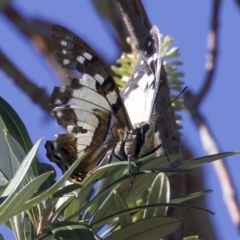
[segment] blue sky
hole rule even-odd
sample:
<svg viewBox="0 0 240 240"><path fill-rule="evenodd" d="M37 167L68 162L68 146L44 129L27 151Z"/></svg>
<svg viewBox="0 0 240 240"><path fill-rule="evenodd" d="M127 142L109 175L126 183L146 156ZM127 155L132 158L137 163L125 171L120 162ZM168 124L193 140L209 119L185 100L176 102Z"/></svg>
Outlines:
<svg viewBox="0 0 240 240"><path fill-rule="evenodd" d="M240 114L240 93L240 67L239 63L240 55L240 34L238 34L239 10L233 1L223 1L220 13L220 32L219 59L214 83L209 93L201 106L201 110L210 126L219 144L222 151L240 150L240 130L239 126ZM185 73L183 80L190 90L197 93L205 76L205 63L207 51L207 39L211 10L211 1L203 0L199 1L185 0L180 3L172 0L156 0L148 1L143 2L152 24L157 25L163 35L170 35L175 39L174 46L180 47L181 57L184 65L179 69ZM35 0L16 0L12 3L25 17L38 18L67 27L85 39L107 62L113 62L120 54L108 32L106 24L101 20L92 6L91 1L85 0L80 1L46 0L39 1ZM29 43L5 17L0 14L0 27L1 31L0 48L18 67L24 73L38 85L44 87L49 94L55 85L60 85L55 74L51 70L51 68L41 55ZM0 77L1 81L0 95L11 104L23 120L34 143L43 136L48 140L53 139L54 134L59 133L60 129L55 123L54 119L47 118L44 112L37 106L29 102L28 98L11 81L0 69ZM210 217L215 224L218 239L237 239L238 233L230 219L223 201L223 196L212 165L209 164L203 167L206 175L205 189L214 189L213 193L208 196L208 208L217 214ZM196 129L189 116L183 112L183 120L182 141L191 148L197 158L206 155L203 149ZM234 181L237 194L239 191L239 155L225 160ZM38 155L43 161L47 161L43 145ZM6 229L1 228L0 230L7 239L13 239Z"/></svg>

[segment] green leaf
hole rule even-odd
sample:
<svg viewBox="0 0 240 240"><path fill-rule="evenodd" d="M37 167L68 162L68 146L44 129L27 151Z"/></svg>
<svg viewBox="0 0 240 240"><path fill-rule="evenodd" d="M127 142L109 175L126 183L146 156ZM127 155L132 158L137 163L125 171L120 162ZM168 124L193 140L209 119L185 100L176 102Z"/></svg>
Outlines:
<svg viewBox="0 0 240 240"><path fill-rule="evenodd" d="M47 236L54 234L55 237L58 237L63 239L74 240L95 240L93 233L87 226L78 223L67 221L61 221L63 222L58 222L50 224L45 227L44 228L41 233L37 238L37 240L43 239Z"/></svg>
<svg viewBox="0 0 240 240"><path fill-rule="evenodd" d="M56 210L55 211L58 201L60 200L57 198L49 198L41 205L44 205L44 207L41 214L41 222L48 222L53 218L53 214L55 214Z"/></svg>
<svg viewBox="0 0 240 240"><path fill-rule="evenodd" d="M105 239L108 240L124 239L139 240L139 239L144 240L144 239L149 240L154 240L162 238L174 232L179 226L182 221L182 220L176 218L164 217L153 217L155 218L150 218L138 221L126 227L115 232Z"/></svg>
<svg viewBox="0 0 240 240"><path fill-rule="evenodd" d="M9 184L3 193L2 196L7 196L15 192L22 181L30 166L32 162L41 143L42 139L41 139L37 141L37 142L32 148L25 158L14 176L14 177ZM0 212L2 207L2 205L0 208Z"/></svg>
<svg viewBox="0 0 240 240"><path fill-rule="evenodd" d="M23 228L24 236L23 240L30 240L34 239L34 231L32 223L30 218L28 214L27 216L27 214L25 211L23 223Z"/></svg>
<svg viewBox="0 0 240 240"><path fill-rule="evenodd" d="M15 195L11 200L6 203L9 203L5 207L1 212L1 217L0 224L5 222L10 218L16 215L21 212L20 209L33 195L41 185L49 176L52 173L50 172L51 173L46 173L39 176L29 183L17 193Z"/></svg>
<svg viewBox="0 0 240 240"><path fill-rule="evenodd" d="M184 240L199 240L201 239L197 236L190 236L188 237L182 239Z"/></svg>
<svg viewBox="0 0 240 240"><path fill-rule="evenodd" d="M29 135L25 126L20 118L13 108L2 98L0 96L0 120L4 126L4 129L10 133L17 142L21 145L25 152L25 154L29 152L33 145ZM38 170L37 163L36 159L35 159L32 164L33 170L34 170L35 176L37 176Z"/></svg>
<svg viewBox="0 0 240 240"><path fill-rule="evenodd" d="M78 212L82 205L81 206L81 202L79 198L80 197L74 197L71 201L67 208L65 209L64 214L64 219L66 219L71 216L75 213ZM76 222L79 220L79 216L75 216L74 218L71 218L71 221Z"/></svg>
<svg viewBox="0 0 240 240"><path fill-rule="evenodd" d="M1 157L1 169L5 176L7 176L8 180L12 179L15 175L26 155L22 147L8 132L4 132L4 139L1 139L2 143L5 139L4 146L6 147L4 150L5 156L4 153ZM34 178L34 174L32 170L32 163L28 170L26 175L25 176L28 180L29 181ZM3 161L5 162L3 164L2 160Z"/></svg>
<svg viewBox="0 0 240 240"><path fill-rule="evenodd" d="M79 194L79 190L82 189L82 185L80 184L69 184L71 185L67 185L60 189L55 192L52 196L53 197L59 198L65 196L73 196L78 197Z"/></svg>
<svg viewBox="0 0 240 240"><path fill-rule="evenodd" d="M73 212L72 207L70 206L65 210L66 212L66 217L68 214L68 219L71 219L76 216L80 214L85 209L90 205L90 207L93 203L90 204L89 200L86 198L91 195L90 194L96 181L100 179L105 178L112 175L119 171L123 171L121 170L124 169L128 166L128 162L119 162L117 163L113 163L100 167L96 169L84 179L82 183L81 182L82 188L80 192L79 191L79 196L81 196L81 200L78 206L78 211L75 204L74 208L76 212ZM89 213L89 209L87 213L88 214ZM72 217L71 214L70 214L72 211Z"/></svg>
<svg viewBox="0 0 240 240"><path fill-rule="evenodd" d="M26 210L35 205L46 199L56 192L58 188L60 188L63 183L69 178L72 173L76 168L79 164L84 156L82 156L77 160L72 164L72 165L58 181L51 187L44 192L39 194L37 194L23 206L20 210L21 211L22 211Z"/></svg>
<svg viewBox="0 0 240 240"><path fill-rule="evenodd" d="M148 198L148 203L146 204L165 203L169 203L170 197L170 184L166 174L164 173L159 173L154 180L150 189L149 195ZM161 208L151 209L147 209L144 214L144 218L147 218L159 216L165 216L168 208L167 207L163 207Z"/></svg>
<svg viewBox="0 0 240 240"><path fill-rule="evenodd" d="M7 187L9 183L8 181L7 183L1 186L0 187L0 195L1 197L3 193Z"/></svg>
<svg viewBox="0 0 240 240"><path fill-rule="evenodd" d="M240 154L239 152L223 152L225 153L220 153L207 156L206 156L199 158L188 160L185 161L177 165L177 167L181 166L183 168L187 169L191 169L213 161L225 158L229 156L236 155L236 154Z"/></svg>
<svg viewBox="0 0 240 240"><path fill-rule="evenodd" d="M165 53L164 58L170 58L179 56L179 49L180 48L174 47L169 50L169 51Z"/></svg>
<svg viewBox="0 0 240 240"><path fill-rule="evenodd" d="M6 135L10 135L4 130L4 126L0 118L0 153L1 151L0 158L0 162L1 176L1 180L4 182L8 181L13 178L13 177L20 165L19 161L18 160L12 151L9 142L5 139L7 138Z"/></svg>
<svg viewBox="0 0 240 240"><path fill-rule="evenodd" d="M121 162L117 162L108 164L95 169L95 170L91 171L93 172L83 180L82 185L85 187L87 185L97 181L98 180L102 179L117 173L117 172L121 171L130 165L129 164L127 161L123 161Z"/></svg>
<svg viewBox="0 0 240 240"><path fill-rule="evenodd" d="M122 197L121 197L115 190L113 195L114 197L114 206L117 212L120 212L128 209L128 207L126 203ZM126 214L124 215L120 217L119 216L119 220L121 228L123 228L131 224L132 222L131 216L130 214Z"/></svg>
<svg viewBox="0 0 240 240"><path fill-rule="evenodd" d="M107 216L107 213L109 209L109 206L113 206L114 204L114 191L112 191L105 199L105 201L101 204L97 210L95 216L94 214L92 221L91 219L91 224L95 223L95 222L99 221L103 218ZM97 229L96 231L98 231Z"/></svg>
<svg viewBox="0 0 240 240"><path fill-rule="evenodd" d="M165 203L161 203L159 204L143 205L136 207L130 208L126 210L112 214L108 216L93 224L91 224L93 229L97 228L105 224L108 224L113 220L122 216L123 215L133 213L137 213L147 209L152 209L154 208L167 206L170 207L178 207L192 209L196 210L200 210L213 214L215 214L209 210L202 208L190 205L184 204L177 204Z"/></svg>
<svg viewBox="0 0 240 240"><path fill-rule="evenodd" d="M113 181L109 181L108 186L107 186L99 192L97 192L96 196L88 203L84 206L85 210L88 206L91 210L90 212L88 208L88 212L93 213L98 210L100 204L107 198L110 193L110 191L114 189L124 198L128 205L131 201L136 201L141 198L141 194L143 194L146 189L150 186L144 183L150 181L152 181L159 172L161 172L161 168L159 171L154 171L148 170L136 172L132 174L133 179L133 184L131 189L129 188L130 180L128 172L126 172L126 174L119 178ZM115 212L114 205L110 204L105 213L106 215ZM163 170L168 170L170 169L165 168ZM174 171L176 170L172 170L170 171ZM139 183L140 180L140 185Z"/></svg>
<svg viewBox="0 0 240 240"><path fill-rule="evenodd" d="M79 193L78 197L80 201L79 200L80 205L79 203L79 209L76 211L79 213L78 215L82 213L86 208L85 206L88 204L89 204L89 200L90 198L93 194L95 190L94 189L94 185L95 187L96 183L90 183L92 184L88 184L88 185L83 187ZM88 210L85 214L85 218L87 218L87 216L91 215L90 210L89 212L89 208ZM68 220L72 220L70 217ZM92 204L89 205L92 206ZM99 208L99 205L98 206Z"/></svg>
<svg viewBox="0 0 240 240"><path fill-rule="evenodd" d="M173 197L170 201L170 203L179 203L183 202L199 197L207 194L212 192L212 190L206 190L204 191L197 192L190 194L189 194L185 196L174 198Z"/></svg>
<svg viewBox="0 0 240 240"><path fill-rule="evenodd" d="M181 156L178 154L173 154L171 155L167 155L169 156L164 155L159 157L155 157L155 155L151 155L142 159L139 160L139 165L140 163L141 167L140 169L142 170L146 169L146 170L154 168L161 168L168 167L170 164L170 162L173 163ZM138 164L138 160L137 163L135 164Z"/></svg>

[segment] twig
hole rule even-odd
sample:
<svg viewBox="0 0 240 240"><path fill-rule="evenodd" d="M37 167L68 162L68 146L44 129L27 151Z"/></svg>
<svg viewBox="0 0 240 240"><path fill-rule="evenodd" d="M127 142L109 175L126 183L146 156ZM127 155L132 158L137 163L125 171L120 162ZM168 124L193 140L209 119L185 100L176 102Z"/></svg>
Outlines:
<svg viewBox="0 0 240 240"><path fill-rule="evenodd" d="M218 42L219 36L218 38L219 32L219 15L221 3L221 0L214 0L213 3L213 11L211 23L211 29L208 38L208 42L209 52L207 57L206 68L207 70L205 80L202 82L204 83L201 90L199 92L195 97L195 101L196 107L201 103L205 96L208 92L213 82L216 71L216 65L218 53Z"/></svg>
<svg viewBox="0 0 240 240"><path fill-rule="evenodd" d="M200 112L199 107L202 101L208 92L213 82L216 70L216 66L218 49L218 37L219 15L221 0L215 0L213 3L213 11L211 25L211 30L209 36L210 50L206 65L207 69L206 75L203 87L195 97L190 91L186 92L184 96L184 104L186 109L190 114L199 131L199 133L203 146L205 150L208 154L212 154L220 152L218 145L206 121ZM214 168L216 172L223 191L224 199L230 215L233 221L240 228L240 211L235 194L234 188L229 174L226 166L222 160L220 160L213 163Z"/></svg>
<svg viewBox="0 0 240 240"><path fill-rule="evenodd" d="M136 47L136 49L142 48L144 44L146 36L147 36L151 27L150 21L149 20L144 8L140 0L134 0L130 1L124 0L117 0L118 5L119 9L122 14L123 20L131 38Z"/></svg>
<svg viewBox="0 0 240 240"><path fill-rule="evenodd" d="M2 68L9 77L20 89L24 90L29 98L34 102L38 104L44 110L49 114L50 113L49 100L50 102L49 97L47 93L46 93L44 89L37 86L32 81L22 74L10 60L0 51L0 68Z"/></svg>
<svg viewBox="0 0 240 240"><path fill-rule="evenodd" d="M235 1L238 6L239 8L240 6L240 0L235 0Z"/></svg>
<svg viewBox="0 0 240 240"><path fill-rule="evenodd" d="M66 77L66 71L62 69L60 65L57 63L56 58L52 52L51 49L49 38L50 34L50 30L52 25L51 23L45 22L38 20L26 20L13 6L9 5L9 6L5 8L3 12L6 17L10 21L18 28L20 32L30 40L35 47L48 61L58 75L60 80L64 83L69 83L68 79ZM24 89L21 90L25 91Z"/></svg>
<svg viewBox="0 0 240 240"><path fill-rule="evenodd" d="M233 222L240 228L240 210L238 206L237 200L231 178L227 168L223 160L219 160L215 162L214 161L213 165L216 172L222 189L225 202ZM204 118L197 108L196 108L191 104L192 96L190 96L190 91L184 95L184 100L185 106L191 115L193 120L197 127L199 131L199 133L203 146L205 150L208 154L215 154L220 152L218 145L215 138L214 138L209 126Z"/></svg>

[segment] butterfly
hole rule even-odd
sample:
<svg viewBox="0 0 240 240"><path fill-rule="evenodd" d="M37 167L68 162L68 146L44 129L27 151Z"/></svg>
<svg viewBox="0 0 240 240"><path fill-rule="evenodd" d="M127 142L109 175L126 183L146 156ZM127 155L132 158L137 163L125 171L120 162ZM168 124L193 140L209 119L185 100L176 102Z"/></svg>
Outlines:
<svg viewBox="0 0 240 240"><path fill-rule="evenodd" d="M63 173L68 170L72 163L82 156L82 160L69 179L73 183L78 183L83 181L89 173L98 167L116 160L122 160L135 161L146 154L152 143L154 134L156 130L153 111L160 83L161 57L161 44L159 30L154 25L146 39L144 47L140 50L137 63L130 79L127 83L121 94L113 78L111 71L108 67L88 44L72 32L61 26L55 24L52 28L51 44L58 61L63 68L79 71L83 75L80 79L69 77L71 81L69 85L62 87L55 87L51 96L51 104L58 104L52 111L52 115L56 118L58 124L66 127L67 133L57 135L55 140L46 142L45 147L47 151L47 156L51 161L56 163L61 169Z"/></svg>

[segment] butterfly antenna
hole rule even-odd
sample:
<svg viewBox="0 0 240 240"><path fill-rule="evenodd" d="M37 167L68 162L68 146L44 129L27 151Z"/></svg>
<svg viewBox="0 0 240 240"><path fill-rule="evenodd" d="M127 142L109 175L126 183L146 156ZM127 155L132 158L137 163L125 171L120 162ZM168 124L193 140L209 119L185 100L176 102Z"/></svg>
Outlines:
<svg viewBox="0 0 240 240"><path fill-rule="evenodd" d="M177 168L177 166L175 165L170 161L168 152L164 144L162 144L164 151L168 161L173 168Z"/></svg>
<svg viewBox="0 0 240 240"><path fill-rule="evenodd" d="M176 98L177 100L181 94L186 91L187 87L188 86L184 87L184 88L171 102L161 110L162 111L151 120L152 122L156 121L156 120L162 112L166 110L175 100L176 102Z"/></svg>

